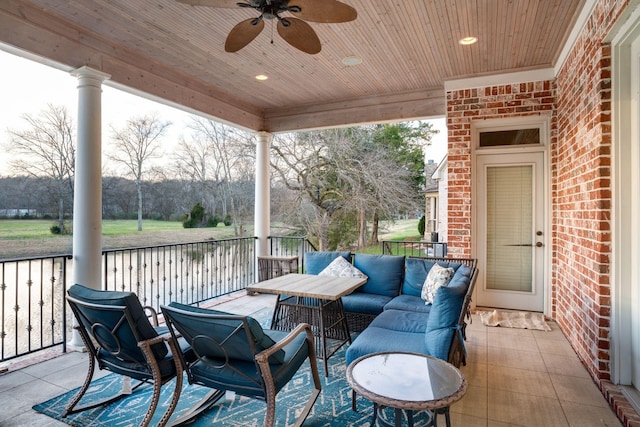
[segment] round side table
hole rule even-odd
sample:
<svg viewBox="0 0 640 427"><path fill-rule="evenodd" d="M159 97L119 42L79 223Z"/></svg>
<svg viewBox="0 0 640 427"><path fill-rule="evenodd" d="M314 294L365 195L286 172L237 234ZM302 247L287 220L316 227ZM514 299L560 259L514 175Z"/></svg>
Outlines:
<svg viewBox="0 0 640 427"><path fill-rule="evenodd" d="M409 426L413 426L413 412L427 410L430 414L430 425L437 427L437 414L441 413L445 414L446 426L450 427L449 406L464 397L467 389L467 381L459 370L445 361L423 354L400 352L381 352L363 356L352 362L347 369L347 380L353 391L373 402L374 410L372 426L379 422L383 425L401 427L403 420L403 412L405 413ZM391 424L379 415L384 407L394 408L395 412L395 424Z"/></svg>

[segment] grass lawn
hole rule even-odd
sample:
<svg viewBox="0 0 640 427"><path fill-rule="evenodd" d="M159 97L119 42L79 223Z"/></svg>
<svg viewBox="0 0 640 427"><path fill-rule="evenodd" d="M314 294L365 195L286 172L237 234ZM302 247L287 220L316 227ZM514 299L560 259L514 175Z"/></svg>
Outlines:
<svg viewBox="0 0 640 427"><path fill-rule="evenodd" d="M48 237L56 237L50 233L50 226L57 224L55 220L0 220L0 238L9 239L37 238ZM102 227L102 235L120 235L137 233L137 220L103 220ZM176 222L145 220L143 223L143 232L183 230L182 222ZM72 227L71 222L66 222L66 227Z"/></svg>

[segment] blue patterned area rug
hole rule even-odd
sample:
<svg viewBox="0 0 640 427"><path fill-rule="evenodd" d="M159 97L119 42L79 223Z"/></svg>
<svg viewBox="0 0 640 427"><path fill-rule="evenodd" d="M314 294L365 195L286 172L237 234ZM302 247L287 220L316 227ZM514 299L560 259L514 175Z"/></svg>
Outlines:
<svg viewBox="0 0 640 427"><path fill-rule="evenodd" d="M318 361L323 389L313 409L304 425L308 427L341 426L365 427L370 425L372 414L372 404L362 397L358 397L358 412L351 411L351 390L346 381L345 349L344 347L329 359L330 376L326 379L322 373L322 362ZM96 427L117 426L137 426L141 423L152 392L152 387L145 385L129 396L110 405L71 415L63 420L60 415L77 390L70 391L33 407L37 411L73 426L92 426ZM223 400L190 422L189 426L197 427L212 426L247 427L258 427L263 425L266 404L261 401L237 395L230 401ZM276 411L276 426L285 427L294 425L296 415L304 407L307 397L312 390L312 381L308 360L296 375L277 396ZM94 382L80 404L89 403L114 394L121 389L122 379L119 375L110 374ZM210 389L189 384L185 381L179 403L172 420L195 405ZM169 402L173 386L172 381L162 388L161 405ZM164 407L158 407L151 425L156 425L164 411Z"/></svg>

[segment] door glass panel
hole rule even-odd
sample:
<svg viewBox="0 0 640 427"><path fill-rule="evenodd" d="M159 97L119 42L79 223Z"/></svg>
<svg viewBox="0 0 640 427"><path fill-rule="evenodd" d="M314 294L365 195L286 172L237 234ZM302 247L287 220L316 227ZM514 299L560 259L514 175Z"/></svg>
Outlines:
<svg viewBox="0 0 640 427"><path fill-rule="evenodd" d="M487 168L486 173L487 186L486 190L487 206L486 289L502 290L528 292L532 292L533 220L533 165L522 165L520 166L492 166Z"/></svg>

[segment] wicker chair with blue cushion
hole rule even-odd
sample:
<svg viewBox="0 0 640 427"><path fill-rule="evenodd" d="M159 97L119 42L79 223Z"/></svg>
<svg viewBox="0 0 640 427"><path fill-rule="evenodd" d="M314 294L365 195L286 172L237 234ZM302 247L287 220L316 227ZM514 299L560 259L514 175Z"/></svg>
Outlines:
<svg viewBox="0 0 640 427"><path fill-rule="evenodd" d="M265 400L267 404L264 426L269 427L273 426L275 415L276 395L294 376L306 359L309 359L315 388L311 393L304 409L298 417L296 426L300 426L307 417L321 390L321 386L314 349L314 339L310 325L302 323L290 332L264 330L256 320L248 316L237 315L175 303L168 306L162 306L162 312L174 338L181 336L190 344L196 357L194 361L184 361L190 383L221 390L228 390L244 396Z"/></svg>
<svg viewBox="0 0 640 427"><path fill-rule="evenodd" d="M130 393L127 391L97 403L81 407L76 407L91 384L96 364L103 369L140 381L134 385L133 390L146 383L153 382L153 395L141 426L148 426L159 403L161 387L171 379L177 378L171 400L160 421L153 423L163 427L169 420L180 396L183 371L182 360L193 360L192 351L183 339L179 342L171 338L166 327L153 327L136 294L129 292L105 291L96 290L77 284L69 288L67 300L78 322L77 328L89 354L89 369L84 384L63 413L63 417L113 402ZM211 405L213 394L209 394L188 417L193 417L197 412ZM174 356L178 351L177 345L181 347L180 354L185 355L184 359ZM157 324L157 316L153 313L154 320Z"/></svg>

